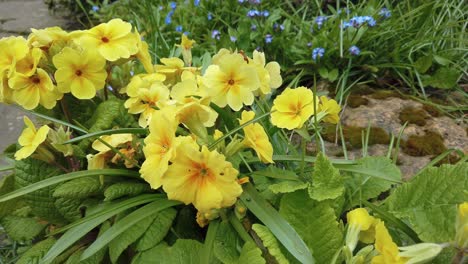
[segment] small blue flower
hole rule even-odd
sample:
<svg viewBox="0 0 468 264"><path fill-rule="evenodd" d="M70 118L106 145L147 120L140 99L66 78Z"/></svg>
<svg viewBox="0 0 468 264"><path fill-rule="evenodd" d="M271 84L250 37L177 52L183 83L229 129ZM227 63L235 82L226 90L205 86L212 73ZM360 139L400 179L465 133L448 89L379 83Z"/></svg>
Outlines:
<svg viewBox="0 0 468 264"><path fill-rule="evenodd" d="M176 9L177 5L177 3L172 1L169 3L171 9L173 10Z"/></svg>
<svg viewBox="0 0 468 264"><path fill-rule="evenodd" d="M176 26L175 30L178 32L182 32L183 30L183 29L182 25L177 25L179 26Z"/></svg>
<svg viewBox="0 0 468 264"><path fill-rule="evenodd" d="M167 25L171 24L172 20L172 18L170 14L168 14L165 19L165 24Z"/></svg>
<svg viewBox="0 0 468 264"><path fill-rule="evenodd" d="M130 76L134 76L134 71L131 70L129 73L130 73Z"/></svg>
<svg viewBox="0 0 468 264"><path fill-rule="evenodd" d="M211 38L214 39L218 40L220 39L220 35L221 35L219 30L213 30L211 34Z"/></svg>
<svg viewBox="0 0 468 264"><path fill-rule="evenodd" d="M352 18L351 18L349 22L345 22L344 24L348 23L350 24L343 28L345 28L349 26L350 25L356 28L358 28L362 26L363 24L367 23L368 26L372 27L376 25L376 22L374 18L370 16L357 16Z"/></svg>
<svg viewBox="0 0 468 264"><path fill-rule="evenodd" d="M245 2L245 0L238 0L238 4L239 3L241 4Z"/></svg>
<svg viewBox="0 0 468 264"><path fill-rule="evenodd" d="M93 7L92 5L92 11L96 12L99 11L100 8L99 7L94 5Z"/></svg>
<svg viewBox="0 0 468 264"><path fill-rule="evenodd" d="M327 17L323 16L319 16L315 19L315 22L318 26L319 30L321 28L323 24L327 19Z"/></svg>
<svg viewBox="0 0 468 264"><path fill-rule="evenodd" d="M350 54L356 56L358 56L359 55L361 51L360 50L357 46L354 45L350 47L349 50Z"/></svg>
<svg viewBox="0 0 468 264"><path fill-rule="evenodd" d="M194 5L198 7L200 4L201 0L194 0Z"/></svg>
<svg viewBox="0 0 468 264"><path fill-rule="evenodd" d="M272 42L273 38L274 37L270 34L267 34L265 37L265 43L267 43L267 44Z"/></svg>
<svg viewBox="0 0 468 264"><path fill-rule="evenodd" d="M187 31L186 30L183 34L187 36L191 35L189 34L191 33Z"/></svg>
<svg viewBox="0 0 468 264"><path fill-rule="evenodd" d="M261 13L263 16L264 17L268 17L270 15L269 11L266 10Z"/></svg>
<svg viewBox="0 0 468 264"><path fill-rule="evenodd" d="M379 12L379 14L378 12L379 16L384 17L382 18L387 18L391 17L391 11L386 8L382 8Z"/></svg>
<svg viewBox="0 0 468 264"><path fill-rule="evenodd" d="M232 42L236 42L237 41L237 37L233 36L230 36L231 43Z"/></svg>
<svg viewBox="0 0 468 264"><path fill-rule="evenodd" d="M251 25L251 30L254 31L258 30L257 29L257 26L254 24Z"/></svg>
<svg viewBox="0 0 468 264"><path fill-rule="evenodd" d="M261 0L249 0L250 5L251 4L255 4L253 5L258 4L256 5L261 4Z"/></svg>
<svg viewBox="0 0 468 264"><path fill-rule="evenodd" d="M158 6L159 11L163 10L165 8L162 6Z"/></svg>
<svg viewBox="0 0 468 264"><path fill-rule="evenodd" d="M211 12L207 14L207 18L208 20L212 20L212 13Z"/></svg>
<svg viewBox="0 0 468 264"><path fill-rule="evenodd" d="M371 17L367 17L367 20L366 21L368 26L373 27L376 25L376 21L375 19Z"/></svg>
<svg viewBox="0 0 468 264"><path fill-rule="evenodd" d="M312 54L312 58L315 62L317 59L317 57L320 58L324 56L325 50L324 48L318 47L314 49L313 48Z"/></svg>
<svg viewBox="0 0 468 264"><path fill-rule="evenodd" d="M255 17L255 16L259 15L259 11L254 9L251 10L250 9L247 13L247 16L251 18Z"/></svg>
<svg viewBox="0 0 468 264"><path fill-rule="evenodd" d="M312 47L312 42L308 42L307 45L307 47Z"/></svg>
<svg viewBox="0 0 468 264"><path fill-rule="evenodd" d="M342 25L343 30L344 29L348 29L347 28L352 26L350 22L344 21Z"/></svg>

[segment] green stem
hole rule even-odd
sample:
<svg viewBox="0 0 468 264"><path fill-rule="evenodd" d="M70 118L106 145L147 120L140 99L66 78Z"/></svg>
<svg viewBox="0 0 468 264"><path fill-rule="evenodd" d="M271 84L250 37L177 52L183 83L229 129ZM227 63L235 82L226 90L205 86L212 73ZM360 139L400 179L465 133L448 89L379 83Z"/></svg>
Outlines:
<svg viewBox="0 0 468 264"><path fill-rule="evenodd" d="M245 229L241 222L236 218L234 214L230 214L229 219L229 221L232 226L236 231L244 242L251 242L255 244L254 240L252 238Z"/></svg>

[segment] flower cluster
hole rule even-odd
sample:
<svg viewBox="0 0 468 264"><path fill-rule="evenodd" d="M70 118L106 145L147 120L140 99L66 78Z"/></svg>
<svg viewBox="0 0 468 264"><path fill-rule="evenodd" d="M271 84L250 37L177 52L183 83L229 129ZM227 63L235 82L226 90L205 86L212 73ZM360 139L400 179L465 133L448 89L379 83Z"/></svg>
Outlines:
<svg viewBox="0 0 468 264"><path fill-rule="evenodd" d="M371 16L355 16L357 17L353 17L348 21L343 22L343 29L345 29L349 27L359 28L364 25L366 24L370 27L374 27L376 24L376 20Z"/></svg>
<svg viewBox="0 0 468 264"><path fill-rule="evenodd" d="M312 60L316 61L318 59L316 58L320 58L324 56L325 50L324 48L318 47L316 48L314 48L312 52Z"/></svg>
<svg viewBox="0 0 468 264"><path fill-rule="evenodd" d="M270 15L269 11L265 10L261 11L254 9L247 11L247 16L251 18L258 17L268 17Z"/></svg>

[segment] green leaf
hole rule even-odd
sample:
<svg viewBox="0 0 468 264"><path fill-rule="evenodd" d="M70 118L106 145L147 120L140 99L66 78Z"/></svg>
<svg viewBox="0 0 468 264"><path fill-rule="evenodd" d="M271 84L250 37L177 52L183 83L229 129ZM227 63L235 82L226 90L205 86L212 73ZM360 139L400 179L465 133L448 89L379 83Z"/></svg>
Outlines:
<svg viewBox="0 0 468 264"><path fill-rule="evenodd" d="M167 200L159 200L144 206L136 210L115 224L106 232L87 248L84 252L82 256L82 261L94 254L103 247L105 246L119 235L132 226L150 215L160 211L167 208L180 204L181 203L177 201Z"/></svg>
<svg viewBox="0 0 468 264"><path fill-rule="evenodd" d="M155 263L155 260L158 260L158 264L172 264L176 263L185 264L200 264L200 258L199 254L202 249L202 244L196 240L182 239L178 239L174 245L170 247L164 242L153 248L146 251L140 253L133 259L132 264L151 264Z"/></svg>
<svg viewBox="0 0 468 264"><path fill-rule="evenodd" d="M149 184L145 183L137 182L120 182L113 184L107 188L104 192L105 197L104 201L109 201L126 196L131 196L129 197L135 196L144 192L151 190Z"/></svg>
<svg viewBox="0 0 468 264"><path fill-rule="evenodd" d="M175 218L178 212L173 208L168 208L161 211L154 216L154 219L146 231L143 235L137 242L135 247L137 251L144 251L149 249L155 246L162 241L167 234L170 229Z"/></svg>
<svg viewBox="0 0 468 264"><path fill-rule="evenodd" d="M289 193L293 192L297 190L304 189L308 187L308 183L306 183L299 181L282 181L282 182L274 184L272 184L268 187L272 192L276 194L285 193Z"/></svg>
<svg viewBox="0 0 468 264"><path fill-rule="evenodd" d="M58 210L63 216L65 219L71 222L75 221L81 218L81 215L80 208L82 204L82 201L78 199L61 198L57 198L55 201L55 205Z"/></svg>
<svg viewBox="0 0 468 264"><path fill-rule="evenodd" d="M213 251L213 246L218 230L219 224L219 220L214 220L209 223L203 246L200 256L200 262L203 263L213 263L214 256Z"/></svg>
<svg viewBox="0 0 468 264"><path fill-rule="evenodd" d="M353 171L345 181L345 183L348 187L350 204L351 207L360 204L360 200L367 200L375 197L391 188L393 182L401 181L401 173L399 169L390 159L383 157L366 157L358 160L359 165L355 166L356 171L352 169L347 171ZM377 172L383 177L373 177L368 174L360 173L358 171L366 171Z"/></svg>
<svg viewBox="0 0 468 264"><path fill-rule="evenodd" d="M33 192L41 189L49 187L62 182L80 178L90 176L100 176L98 175L116 176L139 177L139 173L135 171L130 170L118 169L100 169L98 170L89 170L73 172L52 177L48 177L42 181L36 182L32 184L26 185L22 188L6 194L1 196L0 197L0 202L4 202ZM21 162L20 160L15 163Z"/></svg>
<svg viewBox="0 0 468 264"><path fill-rule="evenodd" d="M214 242L213 249L214 254L222 263L227 264L233 264L237 262L240 256L239 252L237 250L242 241L235 231L229 223L228 221L221 222Z"/></svg>
<svg viewBox="0 0 468 264"><path fill-rule="evenodd" d="M292 171L279 168L275 166L270 166L266 168L266 169L254 171L250 174L256 175L273 178L277 179L292 180L298 180L298 177L296 173Z"/></svg>
<svg viewBox="0 0 468 264"><path fill-rule="evenodd" d="M294 228L301 236L309 248L313 251L318 263L328 263L342 246L343 240L343 233L338 222L333 209L326 203L319 203L310 199L308 195L305 191L297 191L297 192L283 195L280 205L280 213Z"/></svg>
<svg viewBox="0 0 468 264"><path fill-rule="evenodd" d="M45 227L45 225L41 224L36 220L31 218L11 215L6 215L8 216L3 217L0 222L5 230L9 237L16 241L30 241L39 235Z"/></svg>
<svg viewBox="0 0 468 264"><path fill-rule="evenodd" d="M319 153L315 165L312 182L308 189L309 195L313 200L322 201L328 199L335 199L339 197L343 194L345 189L343 179L340 175L339 170L335 168L332 164L323 153Z"/></svg>
<svg viewBox="0 0 468 264"><path fill-rule="evenodd" d="M326 79L328 79L328 76L329 74L327 69L323 67L320 67L318 70L319 75L323 78Z"/></svg>
<svg viewBox="0 0 468 264"><path fill-rule="evenodd" d="M424 242L444 242L451 241L455 234L456 206L468 200L468 195L465 190L468 190L468 163L460 163L456 165L443 165L437 168L429 168L415 177L409 182L399 186L385 202L385 209L400 219L408 223Z"/></svg>
<svg viewBox="0 0 468 264"><path fill-rule="evenodd" d="M239 264L250 263L261 264L265 264L266 262L264 258L262 256L262 252L255 244L251 242L246 242L243 247L238 261L236 262Z"/></svg>
<svg viewBox="0 0 468 264"><path fill-rule="evenodd" d="M421 57L417 59L413 65L418 72L424 74L432 65L432 58L433 58L432 54L430 54Z"/></svg>
<svg viewBox="0 0 468 264"><path fill-rule="evenodd" d="M116 263L119 257L125 249L143 235L151 224L156 214L152 214L142 219L126 230L114 239L109 243L109 255L112 263ZM118 224L119 222L115 223Z"/></svg>
<svg viewBox="0 0 468 264"><path fill-rule="evenodd" d="M101 186L99 179L95 177L85 177L66 182L56 188L53 194L54 197L58 198L58 197L74 199L80 199L85 198L98 192Z"/></svg>
<svg viewBox="0 0 468 264"><path fill-rule="evenodd" d="M259 224L254 224L253 223L252 228L260 238L262 240L263 244L268 250L268 251L276 260L278 264L289 264L288 260L281 251L280 245L274 236L267 227Z"/></svg>
<svg viewBox="0 0 468 264"><path fill-rule="evenodd" d="M30 248L24 253L21 256L16 263L17 264L25 264L38 263L39 261L50 248L55 244L56 240L55 238L51 237L37 243Z"/></svg>
<svg viewBox="0 0 468 264"><path fill-rule="evenodd" d="M333 81L337 80L339 73L338 69L334 68L336 69L331 70L328 75L328 79L332 82L335 82Z"/></svg>
<svg viewBox="0 0 468 264"><path fill-rule="evenodd" d="M276 237L289 252L297 259L303 263L309 264L310 263L314 263L314 259L310 250L298 234L284 218L267 202L263 199L251 184L244 185L244 191L240 198L252 213L267 226Z"/></svg>
<svg viewBox="0 0 468 264"><path fill-rule="evenodd" d="M14 175L9 175L3 177L0 182L0 195L3 195L10 192L14 190L15 186L15 179ZM12 210L16 208L17 202L15 198L14 200L10 200L5 202L1 202L0 205L0 218L1 218L6 215L11 213Z"/></svg>
<svg viewBox="0 0 468 264"><path fill-rule="evenodd" d="M460 78L460 73L457 69L446 67L442 67L444 68L439 68L434 74L433 76L423 79L423 84L429 86L442 89L449 89L454 87L457 83L459 76Z"/></svg>
<svg viewBox="0 0 468 264"><path fill-rule="evenodd" d="M451 63L452 63L452 61L444 57L438 55L434 55L433 57L436 62L441 65L445 66Z"/></svg>

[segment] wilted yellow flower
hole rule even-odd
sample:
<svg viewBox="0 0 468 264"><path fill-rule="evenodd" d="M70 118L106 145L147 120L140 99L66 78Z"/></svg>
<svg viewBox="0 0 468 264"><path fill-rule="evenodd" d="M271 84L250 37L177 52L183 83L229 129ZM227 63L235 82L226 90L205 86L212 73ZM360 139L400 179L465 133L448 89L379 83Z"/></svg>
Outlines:
<svg viewBox="0 0 468 264"><path fill-rule="evenodd" d="M260 87L260 82L254 66L250 65L246 62L241 54L225 54L219 64L220 65L210 65L207 69L204 76L204 84L208 87L212 102L221 107L228 105L234 110L237 111L241 109L245 103L245 105L251 105L254 100L254 96L253 92Z"/></svg>
<svg viewBox="0 0 468 264"><path fill-rule="evenodd" d="M262 126L257 123L256 123L245 126L243 129L245 136L243 143L246 146L254 149L261 161L265 163L273 163L272 157L273 153L273 148L270 142L267 134ZM252 111L242 111L242 117L240 121L240 126L247 122L253 119L256 114Z"/></svg>
<svg viewBox="0 0 468 264"><path fill-rule="evenodd" d="M9 37L0 39L0 72L6 72L8 78L13 75L17 62L22 59L28 54L29 50L26 39L22 37Z"/></svg>
<svg viewBox="0 0 468 264"><path fill-rule="evenodd" d="M397 245L393 241L386 227L385 226L383 221L380 221L376 226L375 248L380 254L372 258L372 264L403 264L407 262L407 258L401 257L399 255L399 250Z"/></svg>
<svg viewBox="0 0 468 264"><path fill-rule="evenodd" d="M45 71L39 68L35 74L30 76L19 73L16 73L9 81L9 85L13 91L13 100L27 110L31 110L35 108L40 104L48 109L52 109L56 105L56 101L62 98L62 94L56 91L51 79Z"/></svg>
<svg viewBox="0 0 468 264"><path fill-rule="evenodd" d="M207 147L203 146L201 152L197 146L192 144L190 145L179 144L176 151L177 155L173 160L162 180L163 189L167 194L169 199L182 201L186 204L192 203L199 211L206 212L212 209L218 209L224 207L232 206L236 201L238 196L242 193L242 189L237 180L238 171L233 168L231 163L227 162L224 156L216 151L209 151Z"/></svg>
<svg viewBox="0 0 468 264"><path fill-rule="evenodd" d="M58 86L58 90L63 93L67 93L71 91L72 94L79 99L88 99L92 98L96 95L96 91L104 87L107 76L105 68L105 60L97 54L93 52L79 51L66 47L58 54L53 57L53 62L57 69L55 73L55 77Z"/></svg>
<svg viewBox="0 0 468 264"><path fill-rule="evenodd" d="M107 167L107 161L111 160L114 156L119 154L114 153L111 149L99 140L95 140L92 145L93 149L98 151L98 153L94 155L91 154L87 155L88 165L88 170L95 169L102 169ZM101 136L100 139L104 141L116 149L119 145L127 144L125 143L130 142L134 139L132 134L113 134L109 135ZM130 168L134 166L132 162L125 161L126 168Z"/></svg>
<svg viewBox="0 0 468 264"><path fill-rule="evenodd" d="M175 156L176 134L176 131L178 124L174 114L167 111L162 110L154 112L149 125L150 134L144 139L145 145L143 151L146 158L141 167L140 173L145 180L150 184L152 189L158 189L161 185L161 178L167 170L169 165L169 161Z"/></svg>
<svg viewBox="0 0 468 264"><path fill-rule="evenodd" d="M253 53L253 58L252 60L256 67L260 82L260 92L265 95L271 93L271 89L275 89L282 85L282 78L280 74L280 65L276 62L270 62L265 65L265 56L263 52L259 52L255 50Z"/></svg>
<svg viewBox="0 0 468 264"><path fill-rule="evenodd" d="M320 99L320 103L318 109L319 112L324 112L327 114L326 115L322 120L325 122L333 124L337 124L339 121L339 113L341 110L341 108L335 100L331 99L329 99L325 96L321 96Z"/></svg>
<svg viewBox="0 0 468 264"><path fill-rule="evenodd" d="M37 131L32 121L28 117L24 116L24 121L26 128L22 132L18 139L18 143L22 146L14 155L16 160L24 159L32 155L42 142L44 142L50 129L49 127L45 125L41 127Z"/></svg>
<svg viewBox="0 0 468 264"><path fill-rule="evenodd" d="M128 58L138 52L138 40L132 32L131 34L132 27L130 23L122 21L121 19L113 19L108 22L96 26L87 31L79 38L78 42L87 49L92 50L97 50L100 55L109 61L115 61L121 58Z"/></svg>
<svg viewBox="0 0 468 264"><path fill-rule="evenodd" d="M313 92L305 87L301 87L294 89L286 88L273 102L271 121L274 125L280 128L285 128L290 130L302 127L307 120L314 114L314 97Z"/></svg>

